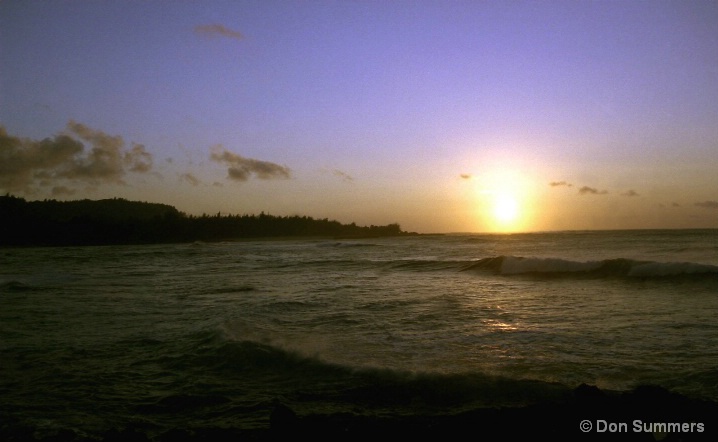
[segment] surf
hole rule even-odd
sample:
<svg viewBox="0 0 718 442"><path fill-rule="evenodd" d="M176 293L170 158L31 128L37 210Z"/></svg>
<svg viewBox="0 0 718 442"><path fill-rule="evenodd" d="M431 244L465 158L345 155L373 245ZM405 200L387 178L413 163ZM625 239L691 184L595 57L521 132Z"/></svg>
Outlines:
<svg viewBox="0 0 718 442"><path fill-rule="evenodd" d="M718 266L689 262L668 262L646 261L623 258L607 259L592 261L580 261L558 258L541 258L504 255L482 258L464 267L461 271L471 271L486 272L503 276L526 275L552 277L626 278L661 279L669 278L694 279L718 279Z"/></svg>

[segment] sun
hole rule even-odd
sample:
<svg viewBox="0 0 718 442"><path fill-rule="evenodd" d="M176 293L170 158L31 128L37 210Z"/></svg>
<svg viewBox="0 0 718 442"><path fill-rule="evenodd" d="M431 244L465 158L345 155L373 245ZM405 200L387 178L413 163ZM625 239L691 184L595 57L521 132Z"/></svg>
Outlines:
<svg viewBox="0 0 718 442"><path fill-rule="evenodd" d="M503 233L512 233L532 231L537 218L537 208L536 182L530 173L508 167L498 167L491 169L487 169L483 173L462 177L466 182L471 183L471 193L466 194L472 199L467 200L475 217L475 221L480 228L476 231Z"/></svg>
<svg viewBox="0 0 718 442"><path fill-rule="evenodd" d="M493 216L498 225L504 227L510 227L518 218L520 214L520 209L518 201L513 195L507 194L499 194L495 196L493 204Z"/></svg>

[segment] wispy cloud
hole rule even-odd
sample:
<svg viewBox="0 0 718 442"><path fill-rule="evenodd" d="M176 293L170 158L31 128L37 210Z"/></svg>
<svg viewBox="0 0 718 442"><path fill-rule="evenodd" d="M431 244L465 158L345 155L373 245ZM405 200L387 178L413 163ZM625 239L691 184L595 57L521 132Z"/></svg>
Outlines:
<svg viewBox="0 0 718 442"><path fill-rule="evenodd" d="M209 24L205 25L201 25L195 26L194 30L197 34L209 37L221 37L235 39L240 40L244 39L244 35L237 31L232 30L220 24Z"/></svg>
<svg viewBox="0 0 718 442"><path fill-rule="evenodd" d="M54 137L41 140L35 140L9 135L4 127L0 127L0 187L8 191L16 191L32 193L39 187L56 187L55 194L72 192L68 185L79 182L95 185L108 182L124 184L123 178L128 172L147 173L152 169L153 158L143 145L134 143L128 149L122 137L109 135L102 131L93 129L81 123L70 120L67 125L67 132ZM86 145L90 146L89 152L85 150Z"/></svg>
<svg viewBox="0 0 718 442"><path fill-rule="evenodd" d="M553 181L549 183L549 186L554 187L558 187L562 186L569 187L573 187L573 184L569 183L565 181Z"/></svg>
<svg viewBox="0 0 718 442"><path fill-rule="evenodd" d="M718 201L705 201L701 202L697 202L693 205L704 208L709 209L718 209Z"/></svg>
<svg viewBox="0 0 718 442"><path fill-rule="evenodd" d="M224 164L228 166L227 177L232 180L239 181L247 181L253 175L260 179L266 180L273 179L287 179L291 177L291 171L288 167L266 161L243 157L227 150L221 144L213 147L210 157L212 160Z"/></svg>
<svg viewBox="0 0 718 442"><path fill-rule="evenodd" d="M185 173L180 175L180 180L188 183L193 186L197 186L200 184L200 180L197 178L191 173Z"/></svg>
<svg viewBox="0 0 718 442"><path fill-rule="evenodd" d="M600 190L588 186L584 186L580 188L578 193L582 195L588 194L595 195L599 195L608 194L608 190Z"/></svg>
<svg viewBox="0 0 718 442"><path fill-rule="evenodd" d="M333 175L340 178L344 181L349 182L353 182L354 178L350 175L342 171L337 169L334 169L331 171Z"/></svg>
<svg viewBox="0 0 718 442"><path fill-rule="evenodd" d="M639 196L639 194L635 191L631 189L625 192L621 193L622 196L632 197Z"/></svg>

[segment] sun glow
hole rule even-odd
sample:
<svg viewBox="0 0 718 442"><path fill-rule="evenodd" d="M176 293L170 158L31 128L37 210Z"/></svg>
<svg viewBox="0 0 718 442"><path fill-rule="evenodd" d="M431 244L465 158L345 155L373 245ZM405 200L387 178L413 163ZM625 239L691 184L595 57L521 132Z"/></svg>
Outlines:
<svg viewBox="0 0 718 442"><path fill-rule="evenodd" d="M534 196L532 192L533 186L529 178L524 174L508 170L498 170L493 172L486 173L476 179L477 203L476 212L483 230L498 232L517 232L530 230L532 222L534 205Z"/></svg>
<svg viewBox="0 0 718 442"><path fill-rule="evenodd" d="M509 224L514 222L520 214L519 204L514 196L509 194L500 194L495 197L493 205L493 214L495 219L500 223Z"/></svg>

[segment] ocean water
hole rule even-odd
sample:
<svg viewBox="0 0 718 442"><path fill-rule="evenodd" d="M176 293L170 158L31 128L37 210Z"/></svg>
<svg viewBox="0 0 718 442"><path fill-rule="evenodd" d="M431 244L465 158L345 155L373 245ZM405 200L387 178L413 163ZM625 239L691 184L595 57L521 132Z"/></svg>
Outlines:
<svg viewBox="0 0 718 442"><path fill-rule="evenodd" d="M347 413L384 416L450 413L474 408L527 405L559 396L583 383L621 392L645 384L658 385L689 397L718 401L718 230L670 230L662 231L563 232L504 235L427 235L387 238L271 240L159 245L0 249L0 430L11 432L25 428L39 438L65 429L88 438L131 425L150 436L181 428L266 428L273 404L279 400L300 414Z"/></svg>

